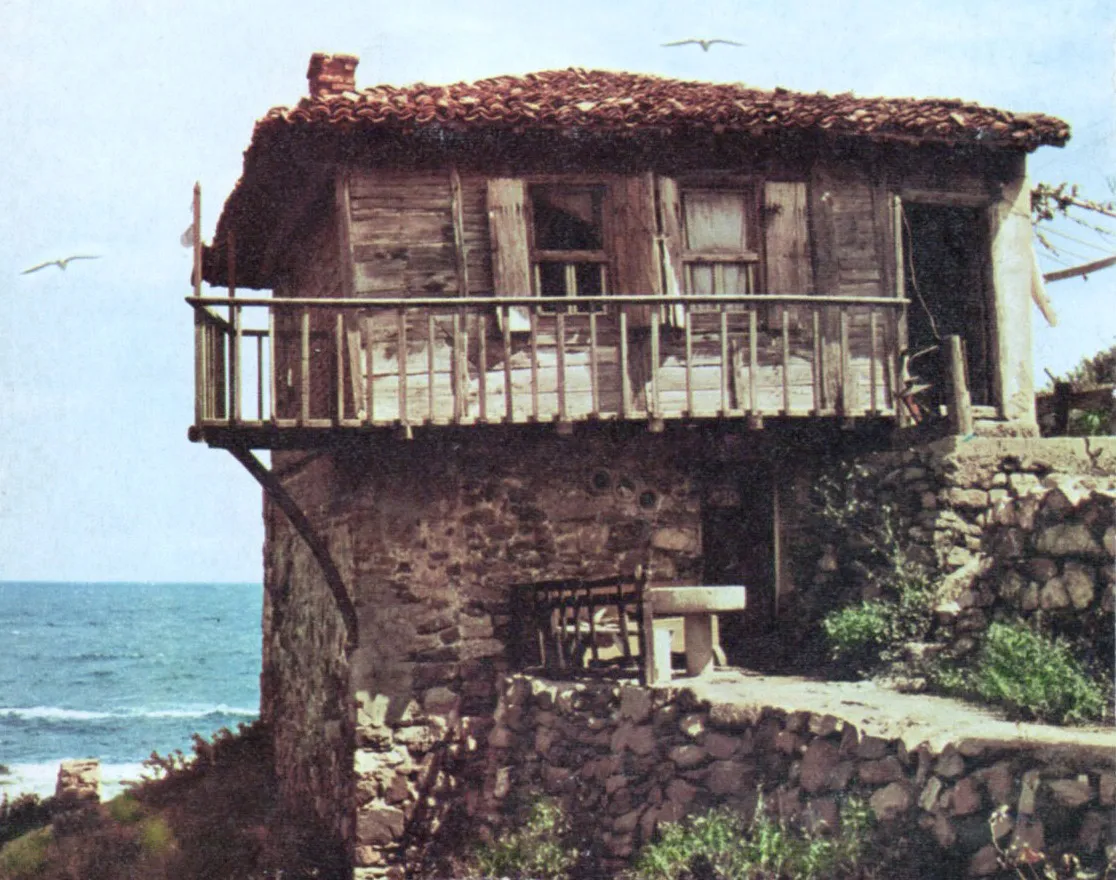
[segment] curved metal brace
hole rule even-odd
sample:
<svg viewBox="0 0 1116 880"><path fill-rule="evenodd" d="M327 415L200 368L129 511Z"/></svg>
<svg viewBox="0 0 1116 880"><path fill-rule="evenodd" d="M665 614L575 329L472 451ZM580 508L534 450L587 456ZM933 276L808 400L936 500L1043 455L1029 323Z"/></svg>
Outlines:
<svg viewBox="0 0 1116 880"><path fill-rule="evenodd" d="M228 450L249 472L263 488L266 493L280 508L306 544L318 562L345 626L347 638L346 650L349 654L357 647L359 627L356 611L339 571L331 556L328 546L319 537L313 525L275 474L268 470L250 450L241 446L229 445Z"/></svg>

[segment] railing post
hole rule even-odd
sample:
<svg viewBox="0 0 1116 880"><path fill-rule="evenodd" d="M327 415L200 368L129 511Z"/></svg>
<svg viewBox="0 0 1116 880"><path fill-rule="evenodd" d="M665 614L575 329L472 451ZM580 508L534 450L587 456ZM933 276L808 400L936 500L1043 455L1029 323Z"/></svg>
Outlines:
<svg viewBox="0 0 1116 880"><path fill-rule="evenodd" d="M974 432L973 418L970 395L967 385L965 363L961 338L955 334L947 337L949 363L950 389L949 421L951 430L955 435L968 436Z"/></svg>

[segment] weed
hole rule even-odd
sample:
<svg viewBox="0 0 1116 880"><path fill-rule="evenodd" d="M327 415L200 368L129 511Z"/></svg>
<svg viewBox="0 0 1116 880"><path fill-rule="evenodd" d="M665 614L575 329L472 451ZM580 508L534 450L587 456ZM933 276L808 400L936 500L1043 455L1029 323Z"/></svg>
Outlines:
<svg viewBox="0 0 1116 880"><path fill-rule="evenodd" d="M629 876L633 880L679 880L686 877L715 877L724 880L753 880L760 877L775 880L810 880L855 876L866 848L872 821L871 810L857 801L850 801L842 807L840 827L834 834L822 827L799 827L771 817L764 811L761 797L751 823L732 810L720 808L661 829L661 839L642 850Z"/></svg>
<svg viewBox="0 0 1116 880"><path fill-rule="evenodd" d="M1099 720L1105 711L1106 700L1103 686L1091 679L1065 642L1047 637L1033 631L1024 624L993 622L988 629L975 662L971 668L942 667L935 674L936 684L945 691L981 699L1004 706L1019 717L1062 724L1083 723Z"/></svg>
<svg viewBox="0 0 1116 880"><path fill-rule="evenodd" d="M577 848L570 843L571 826L560 806L550 799L542 798L529 805L527 821L523 826L493 842L477 844L464 867L468 876L511 878L515 880L557 880L570 876L578 857Z"/></svg>

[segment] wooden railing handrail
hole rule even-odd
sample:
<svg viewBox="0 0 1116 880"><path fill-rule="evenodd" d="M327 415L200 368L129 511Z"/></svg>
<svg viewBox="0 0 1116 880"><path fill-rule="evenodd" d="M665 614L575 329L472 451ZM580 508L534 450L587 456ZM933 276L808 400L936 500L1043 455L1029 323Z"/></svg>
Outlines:
<svg viewBox="0 0 1116 880"><path fill-rule="evenodd" d="M651 294L641 295L606 295L568 297L516 296L494 296L459 298L441 297L310 298L304 297L277 298L263 297L186 297L185 301L195 308L209 306L346 309L432 308L463 309L473 306L575 306L622 304L660 305L665 306L692 304L724 304L847 306L906 306L911 300L894 297L851 297L803 294L762 294L736 295L714 294L667 296Z"/></svg>

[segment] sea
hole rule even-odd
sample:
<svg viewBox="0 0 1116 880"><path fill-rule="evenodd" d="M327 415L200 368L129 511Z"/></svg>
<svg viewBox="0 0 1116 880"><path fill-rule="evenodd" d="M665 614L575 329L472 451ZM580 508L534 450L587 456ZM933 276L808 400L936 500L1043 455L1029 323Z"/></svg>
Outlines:
<svg viewBox="0 0 1116 880"><path fill-rule="evenodd" d="M256 583L83 583L0 581L0 798L27 793L52 795L60 762L73 758L98 758L102 765L102 798L112 797L128 783L150 774L143 763L154 751L164 756L178 750L191 755L194 733L209 738L224 727L233 730L258 718L261 653L262 586Z"/></svg>

